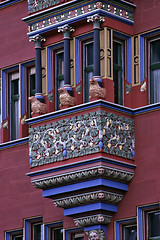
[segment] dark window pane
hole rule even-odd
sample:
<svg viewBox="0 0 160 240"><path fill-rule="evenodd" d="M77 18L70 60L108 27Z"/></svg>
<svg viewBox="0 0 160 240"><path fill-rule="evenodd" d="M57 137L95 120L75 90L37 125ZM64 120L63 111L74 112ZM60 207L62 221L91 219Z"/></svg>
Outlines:
<svg viewBox="0 0 160 240"><path fill-rule="evenodd" d="M90 43L86 44L86 66L89 66L93 64L93 43Z"/></svg>
<svg viewBox="0 0 160 240"><path fill-rule="evenodd" d="M151 64L155 63L160 62L160 40L155 40L157 41L151 42Z"/></svg>
<svg viewBox="0 0 160 240"><path fill-rule="evenodd" d="M114 41L113 46L113 73L114 91L114 102L118 104L123 104L123 95L122 78L122 44L118 42Z"/></svg>
<svg viewBox="0 0 160 240"><path fill-rule="evenodd" d="M126 226L124 230L125 232L124 231L125 235L125 240L137 240L137 226Z"/></svg>
<svg viewBox="0 0 160 240"><path fill-rule="evenodd" d="M148 213L148 239L154 239L154 237L156 237L155 239L160 239L160 212L151 212L153 213Z"/></svg>
<svg viewBox="0 0 160 240"><path fill-rule="evenodd" d="M41 240L41 232L42 224L40 223L36 223L38 224L33 224L33 240Z"/></svg>
<svg viewBox="0 0 160 240"><path fill-rule="evenodd" d="M14 239L12 240L23 240L23 236L16 236L12 238Z"/></svg>
<svg viewBox="0 0 160 240"><path fill-rule="evenodd" d="M57 229L53 229L52 231L52 235L51 239L54 240L63 240L63 229L61 228Z"/></svg>

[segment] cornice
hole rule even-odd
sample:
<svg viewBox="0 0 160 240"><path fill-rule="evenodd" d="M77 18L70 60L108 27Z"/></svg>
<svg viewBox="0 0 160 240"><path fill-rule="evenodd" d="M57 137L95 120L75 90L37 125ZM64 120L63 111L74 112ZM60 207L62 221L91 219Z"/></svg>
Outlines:
<svg viewBox="0 0 160 240"><path fill-rule="evenodd" d="M91 1L73 1L45 10L44 11L42 5L41 8L42 8L40 12L35 14L31 14L31 15L22 19L24 21L28 24L29 29L28 36L32 36L36 34L41 34L57 28L65 24L71 24L86 18L94 14L99 14L113 18L131 25L133 24L133 13L134 7L129 4L125 2L110 1L106 2L105 0L101 1L102 3L100 8L96 3L98 3L97 0L93 0ZM35 12L36 7L33 7L33 8ZM43 3L38 3L41 4Z"/></svg>
<svg viewBox="0 0 160 240"><path fill-rule="evenodd" d="M133 177L134 173L111 168L102 166L97 166L99 167L94 167L86 169L76 171L59 175L51 177L34 180L31 181L34 187L42 189L46 189L50 188L64 185L70 183L74 183L86 180L87 179L91 179L99 177L102 177L116 180L117 181L128 182L126 183L130 182Z"/></svg>
<svg viewBox="0 0 160 240"><path fill-rule="evenodd" d="M59 199L53 200L55 206L57 207L68 208L73 207L84 204L89 204L98 201L104 201L109 203L118 204L122 199L123 195L111 192L101 190L99 191L89 192L87 193L71 196L65 198L61 198Z"/></svg>
<svg viewBox="0 0 160 240"><path fill-rule="evenodd" d="M0 3L0 9L7 7L8 7L19 2L25 1L23 0L5 0L1 2Z"/></svg>

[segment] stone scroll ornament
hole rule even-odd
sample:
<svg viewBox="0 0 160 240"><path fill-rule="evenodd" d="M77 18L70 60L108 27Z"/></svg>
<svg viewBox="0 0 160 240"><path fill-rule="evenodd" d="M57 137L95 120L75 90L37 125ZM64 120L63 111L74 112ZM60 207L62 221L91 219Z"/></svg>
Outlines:
<svg viewBox="0 0 160 240"><path fill-rule="evenodd" d="M59 161L66 159L78 157L99 152L99 151L103 150L105 153L114 155L125 158L132 159L134 156L134 120L126 117L116 115L116 114L99 110L99 111L87 113L83 115L76 116L69 118L38 126L29 129L30 155L30 163L32 167L42 165Z"/></svg>

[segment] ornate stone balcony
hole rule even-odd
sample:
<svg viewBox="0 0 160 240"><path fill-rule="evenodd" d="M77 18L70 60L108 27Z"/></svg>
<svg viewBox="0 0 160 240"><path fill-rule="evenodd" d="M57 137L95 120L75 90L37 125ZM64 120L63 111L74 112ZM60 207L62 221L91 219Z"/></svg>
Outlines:
<svg viewBox="0 0 160 240"><path fill-rule="evenodd" d="M29 131L29 148L31 172L27 174L31 177L31 181L34 187L42 189L43 193L43 197L51 198L56 206L64 208L64 216L68 216L73 217L76 226L84 227L86 232L90 230L90 226L97 225L104 225L110 223L112 215L118 211L118 203L122 200L123 196L128 190L128 184L133 178L135 166L134 163L134 146L135 142L134 133L134 118L132 110L118 105L106 102L102 100L96 101L47 114L27 120L30 126Z"/></svg>

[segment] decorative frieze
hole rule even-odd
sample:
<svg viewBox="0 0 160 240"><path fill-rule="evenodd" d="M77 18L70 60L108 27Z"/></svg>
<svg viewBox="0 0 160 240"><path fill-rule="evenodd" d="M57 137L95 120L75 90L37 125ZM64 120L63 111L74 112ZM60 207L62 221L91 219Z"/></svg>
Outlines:
<svg viewBox="0 0 160 240"><path fill-rule="evenodd" d="M56 207L60 207L65 208L73 207L84 204L88 204L99 201L104 201L109 203L118 204L122 199L123 195L115 193L105 191L102 190L98 191L92 192L76 195L64 198L53 200L54 203Z"/></svg>
<svg viewBox="0 0 160 240"><path fill-rule="evenodd" d="M117 169L106 167L100 166L102 167L95 167L81 170L63 174L38 180L33 180L32 182L33 184L36 188L45 189L52 187L58 186L70 183L73 183L81 181L88 179L92 179L97 177L101 177L113 179L122 181L126 182L130 182L130 181L133 177L134 174L132 172L128 172ZM103 197L104 196L100 194L99 196Z"/></svg>
<svg viewBox="0 0 160 240"><path fill-rule="evenodd" d="M45 125L45 124L31 128L29 128L29 138L30 156L30 160L32 167L37 167L35 166L61 161L65 158L66 159L78 157L99 152L102 149L105 153L115 155L120 157L132 159L134 156L134 120L121 116L116 115L116 114L99 110L99 111L87 113L83 115L75 116L74 117L52 122Z"/></svg>
<svg viewBox="0 0 160 240"><path fill-rule="evenodd" d="M33 32L37 30L38 30L61 23L63 24L63 22L68 22L68 20L77 18L82 17L83 14L91 13L95 14L95 10L101 10L105 15L105 13L125 20L126 21L131 22L129 23L133 22L133 11L129 11L126 9L119 6L115 6L115 5L111 3L109 4L106 2L98 2L94 2L90 3L86 3L85 6L83 2L83 6L80 5L73 8L72 6L69 11L63 10L63 4L61 12L56 12L56 10L54 10L54 14L52 15L50 14L47 18L45 15L45 19L39 20L35 22L31 21L31 23L29 23L29 32ZM55 5L55 1L51 0L43 1L45 0L39 1L35 0L29 0L28 5L29 3L29 9L30 13L34 13L38 11L45 9L43 8L48 8Z"/></svg>
<svg viewBox="0 0 160 240"><path fill-rule="evenodd" d="M100 224L109 224L111 221L112 216L108 215L101 214L97 214L97 215L88 216L80 218L75 218L74 221L75 225L78 226L84 227L89 226Z"/></svg>

